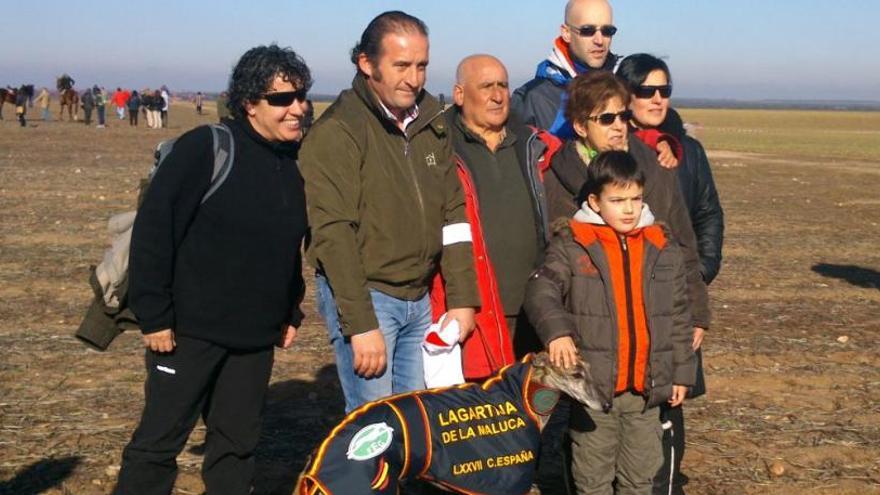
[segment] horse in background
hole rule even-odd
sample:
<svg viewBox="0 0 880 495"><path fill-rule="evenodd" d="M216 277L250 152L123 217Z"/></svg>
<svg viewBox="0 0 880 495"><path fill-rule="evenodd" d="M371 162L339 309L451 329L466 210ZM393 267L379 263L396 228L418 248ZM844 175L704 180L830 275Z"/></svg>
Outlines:
<svg viewBox="0 0 880 495"><path fill-rule="evenodd" d="M66 105L68 112L69 120L78 121L79 96L76 90L72 88L60 90L59 95L60 111L59 120L63 121L64 110Z"/></svg>
<svg viewBox="0 0 880 495"><path fill-rule="evenodd" d="M76 82L70 76L65 73L56 80L56 88L59 93L60 113L59 120L63 121L64 110L66 105L68 112L69 120L78 121L79 95L73 87Z"/></svg>
<svg viewBox="0 0 880 495"><path fill-rule="evenodd" d="M2 113L3 107L5 103L11 103L14 107L18 94L21 93L27 96L29 101L33 98L34 92L34 85L30 84L31 85L23 85L16 89L8 86L5 88L0 88L0 120L3 119Z"/></svg>

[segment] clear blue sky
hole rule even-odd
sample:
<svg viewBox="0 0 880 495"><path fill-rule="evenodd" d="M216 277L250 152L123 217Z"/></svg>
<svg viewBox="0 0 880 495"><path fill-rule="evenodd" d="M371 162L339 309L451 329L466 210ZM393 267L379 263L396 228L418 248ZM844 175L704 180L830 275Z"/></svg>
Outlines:
<svg viewBox="0 0 880 495"><path fill-rule="evenodd" d="M6 10L0 35L0 85L16 85L29 82L52 86L55 76L66 70L77 80L79 88L87 84L133 87L167 85L173 90L218 90L225 86L231 66L248 47L275 42L298 50L312 69L316 81L313 92L334 94L348 85L354 72L347 53L371 18L385 10L400 9L424 19L432 33L428 88L433 92L449 92L457 62L469 53L484 52L498 56L508 67L512 86L517 86L531 77L536 64L547 55L562 19L564 0L397 1L345 0L280 0L264 1L200 0L128 2L52 1L17 2ZM679 96L719 98L864 99L880 101L880 27L880 2L873 0L718 0L668 0L661 2L638 0L612 0L617 33L611 50L619 54L648 52L668 59Z"/></svg>

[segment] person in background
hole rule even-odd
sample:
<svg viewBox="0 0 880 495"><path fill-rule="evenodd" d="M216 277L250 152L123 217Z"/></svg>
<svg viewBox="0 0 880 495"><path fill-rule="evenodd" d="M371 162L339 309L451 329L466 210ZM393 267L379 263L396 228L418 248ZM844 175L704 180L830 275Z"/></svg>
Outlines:
<svg viewBox="0 0 880 495"><path fill-rule="evenodd" d="M203 96L201 92L197 92L197 93L195 97L194 102L196 109L198 115L202 115Z"/></svg>
<svg viewBox="0 0 880 495"><path fill-rule="evenodd" d="M130 126L138 127L138 119L139 107L141 103L139 93L135 90L133 90L127 102L126 102L128 109L129 118L129 122Z"/></svg>
<svg viewBox="0 0 880 495"><path fill-rule="evenodd" d="M708 286L717 274L721 265L724 224L723 212L706 152L698 141L683 132L676 136L662 131L663 124L674 114L669 112L673 85L670 70L663 60L648 54L635 54L624 58L617 70L617 75L627 83L634 96L629 106L633 114L630 131L636 137L654 149L661 160L660 144L665 143L672 152L665 166L674 167L696 237L702 278ZM682 406L672 407L667 404L660 407L661 421L668 425L663 437L664 463L654 480L654 493L659 494L683 494L688 478L679 470L685 453L685 424ZM696 397L705 392L701 354L703 334L696 335L692 346L697 353L697 385L690 392L689 397Z"/></svg>
<svg viewBox="0 0 880 495"><path fill-rule="evenodd" d="M92 112L95 106L95 94L93 88L86 88L82 93L80 99L80 104L83 109L84 113L84 122L88 127L91 123Z"/></svg>
<svg viewBox="0 0 880 495"><path fill-rule="evenodd" d="M43 87L38 95L35 100L41 111L42 121L49 121L50 117L49 113L50 95L47 87Z"/></svg>
<svg viewBox="0 0 880 495"><path fill-rule="evenodd" d="M160 90L155 90L150 101L150 111L152 114L152 129L159 129L163 127L162 113L162 109L165 103Z"/></svg>
<svg viewBox="0 0 880 495"><path fill-rule="evenodd" d="M161 88L160 96L161 100L160 116L161 120L161 128L168 128L168 113L170 105L170 99L171 97L167 87L164 84Z"/></svg>
<svg viewBox="0 0 880 495"><path fill-rule="evenodd" d="M93 89L95 97L95 105L96 105L98 121L97 128L105 128L105 112L107 100L105 91L103 88L99 88L96 84Z"/></svg>
<svg viewBox="0 0 880 495"><path fill-rule="evenodd" d="M126 90L117 87L116 91L115 91L111 97L111 103L115 106L118 119L122 121L125 117L125 113L126 107L127 102L130 97L130 93Z"/></svg>
<svg viewBox="0 0 880 495"><path fill-rule="evenodd" d="M15 102L15 112L18 119L21 127L26 127L26 118L27 108L29 96L25 90L24 86L21 86L16 93Z"/></svg>

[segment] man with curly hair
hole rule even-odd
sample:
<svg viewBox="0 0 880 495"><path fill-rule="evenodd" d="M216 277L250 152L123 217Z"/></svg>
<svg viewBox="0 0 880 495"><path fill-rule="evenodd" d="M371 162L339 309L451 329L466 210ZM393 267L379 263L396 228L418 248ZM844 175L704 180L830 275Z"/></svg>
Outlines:
<svg viewBox="0 0 880 495"><path fill-rule="evenodd" d="M204 125L181 135L154 176L135 220L131 245L129 283L130 304L141 325L146 351L145 405L139 425L125 449L115 494L171 494L177 472L176 458L200 415L208 428L202 473L207 493L250 494L254 468L254 449L259 438L262 409L273 363L273 346L291 347L302 318L299 308L304 292L299 252L307 227L304 189L296 161L307 92L312 82L309 69L293 50L272 45L255 47L243 55L230 76L228 108L235 118L222 122L231 131L233 162L228 176L216 190L211 183L216 154L212 132L219 131Z"/></svg>

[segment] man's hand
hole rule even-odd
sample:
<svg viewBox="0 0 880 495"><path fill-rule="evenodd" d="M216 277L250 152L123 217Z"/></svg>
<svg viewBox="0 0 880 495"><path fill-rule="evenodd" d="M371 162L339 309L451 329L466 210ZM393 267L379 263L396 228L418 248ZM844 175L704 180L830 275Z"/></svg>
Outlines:
<svg viewBox="0 0 880 495"><path fill-rule="evenodd" d="M696 351L700 349L703 339L704 339L705 329L700 327L694 327L694 335L693 342L692 346L694 351Z"/></svg>
<svg viewBox="0 0 880 495"><path fill-rule="evenodd" d="M453 319L458 321L460 332L459 342L463 343L470 334L475 329L475 309L470 307L449 309L440 330L446 327Z"/></svg>
<svg viewBox="0 0 880 495"><path fill-rule="evenodd" d="M166 329L160 331L143 335L143 341L146 347L154 352L163 353L171 352L176 345L174 338L174 332L170 329Z"/></svg>
<svg viewBox="0 0 880 495"><path fill-rule="evenodd" d="M353 368L358 375L364 378L369 378L380 375L385 370L386 364L386 347L382 330L377 328L351 337L351 344L353 355Z"/></svg>
<svg viewBox="0 0 880 495"><path fill-rule="evenodd" d="M553 339L548 345L548 353L553 364L558 367L570 368L576 364L578 357L578 351L572 337L568 336Z"/></svg>
<svg viewBox="0 0 880 495"><path fill-rule="evenodd" d="M673 391L672 396L669 400L670 407L676 407L682 404L685 399L688 387L681 385L673 385Z"/></svg>
<svg viewBox="0 0 880 495"><path fill-rule="evenodd" d="M679 165L679 160L675 156L671 147L667 141L661 141L657 143L657 157L660 164L663 168L674 169Z"/></svg>
<svg viewBox="0 0 880 495"><path fill-rule="evenodd" d="M291 347L295 340L297 333L297 328L292 325L287 324L282 326L281 336L276 344L276 346L283 349L287 349Z"/></svg>

